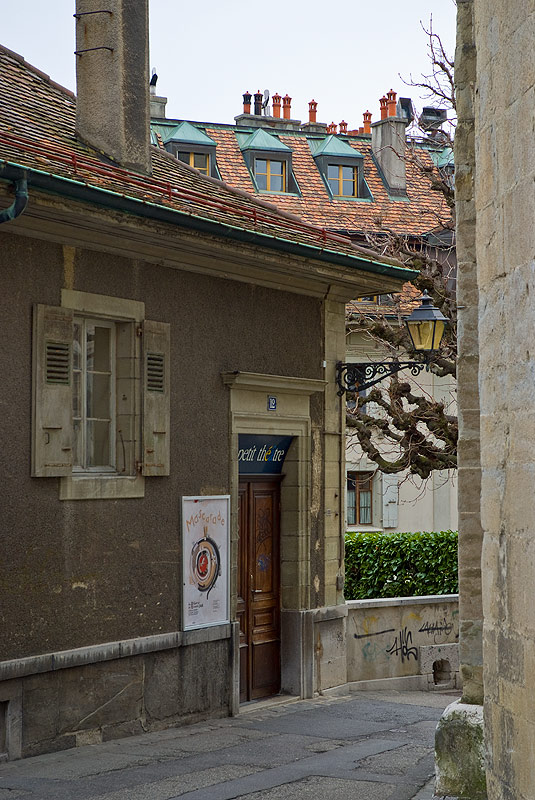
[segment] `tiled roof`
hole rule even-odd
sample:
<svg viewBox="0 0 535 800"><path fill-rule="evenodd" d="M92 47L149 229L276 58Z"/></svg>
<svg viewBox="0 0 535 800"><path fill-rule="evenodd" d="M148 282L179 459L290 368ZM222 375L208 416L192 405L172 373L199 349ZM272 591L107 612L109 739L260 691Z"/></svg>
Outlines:
<svg viewBox="0 0 535 800"><path fill-rule="evenodd" d="M346 304L346 314L349 316L365 316L369 315L376 316L386 316L393 315L410 316L413 310L420 305L419 300L422 292L411 283L408 282L403 285L401 292L395 294L391 296L392 302L388 303L365 301L353 301Z"/></svg>
<svg viewBox="0 0 535 800"><path fill-rule="evenodd" d="M269 194L269 201L280 208L298 215L310 223L349 233L378 233L391 231L397 234L417 236L451 225L451 214L441 194L432 189L428 171L433 170L433 163L427 150L419 147L413 154L408 150L406 164L408 201L390 198L372 158L370 137L348 138L349 145L364 157L364 175L374 200L332 199L329 195L312 155L306 135L297 133L284 134L279 138L293 150L292 164L295 177L302 197L289 194ZM217 143L217 163L222 179L228 183L251 192L256 192L253 182L243 159L233 127L207 125L204 130Z"/></svg>
<svg viewBox="0 0 535 800"><path fill-rule="evenodd" d="M392 266L388 274L393 274L400 263L354 245L347 237L334 234L285 212L294 208L279 209L240 190L253 188L250 184L230 187L221 182L204 176L157 146L151 147L152 176L148 177L122 168L75 138L75 98L72 93L50 80L48 76L26 63L24 58L0 46L0 163L17 165L83 186L114 193L119 197L140 201L202 220L260 235L264 241L275 240L316 248L313 252L327 253ZM242 158L234 137L234 146ZM248 174L244 164L244 178Z"/></svg>

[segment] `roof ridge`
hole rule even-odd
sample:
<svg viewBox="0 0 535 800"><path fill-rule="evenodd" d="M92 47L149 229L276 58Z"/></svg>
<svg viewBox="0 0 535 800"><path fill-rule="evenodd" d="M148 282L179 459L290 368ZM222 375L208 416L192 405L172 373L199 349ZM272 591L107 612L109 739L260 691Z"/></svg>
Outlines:
<svg viewBox="0 0 535 800"><path fill-rule="evenodd" d="M76 95L70 90L52 79L49 75L28 62L23 56L11 50L4 45L0 43L0 50L10 57L22 64L26 68L30 70L49 84L62 92L72 99L76 99Z"/></svg>

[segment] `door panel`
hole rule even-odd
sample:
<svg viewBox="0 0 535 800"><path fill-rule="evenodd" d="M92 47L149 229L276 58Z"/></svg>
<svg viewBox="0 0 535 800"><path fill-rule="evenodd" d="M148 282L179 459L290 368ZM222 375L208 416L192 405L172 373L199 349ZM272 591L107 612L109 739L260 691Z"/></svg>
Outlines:
<svg viewBox="0 0 535 800"><path fill-rule="evenodd" d="M239 529L239 547L238 618L240 622L240 678L241 700L249 700L274 694L280 690L280 563L279 550L280 528L280 479L251 479L240 484Z"/></svg>

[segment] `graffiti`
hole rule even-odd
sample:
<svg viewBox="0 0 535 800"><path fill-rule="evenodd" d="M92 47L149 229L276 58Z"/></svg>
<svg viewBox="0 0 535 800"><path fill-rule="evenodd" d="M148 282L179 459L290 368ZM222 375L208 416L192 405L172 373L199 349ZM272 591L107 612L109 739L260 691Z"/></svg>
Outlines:
<svg viewBox="0 0 535 800"><path fill-rule="evenodd" d="M362 648L362 655L365 661L373 661L377 658L378 654L383 651L378 650L377 646L375 642L368 641Z"/></svg>
<svg viewBox="0 0 535 800"><path fill-rule="evenodd" d="M353 638L360 639L367 638L369 637L381 635L387 633L394 632L395 628L391 628L393 629L387 629L380 631L371 633L359 634L355 633Z"/></svg>
<svg viewBox="0 0 535 800"><path fill-rule="evenodd" d="M387 654L400 656L403 664L405 660L409 661L411 656L416 660L418 659L418 649L416 646L412 646L412 632L405 626L404 630L400 630L398 635L396 635L394 642L389 649L385 650Z"/></svg>
<svg viewBox="0 0 535 800"><path fill-rule="evenodd" d="M450 635L453 629L453 623L447 621L445 616L442 620L433 622L425 621L423 625L419 628L419 632L427 634L429 636L433 635L434 643L441 639L443 635L448 636Z"/></svg>

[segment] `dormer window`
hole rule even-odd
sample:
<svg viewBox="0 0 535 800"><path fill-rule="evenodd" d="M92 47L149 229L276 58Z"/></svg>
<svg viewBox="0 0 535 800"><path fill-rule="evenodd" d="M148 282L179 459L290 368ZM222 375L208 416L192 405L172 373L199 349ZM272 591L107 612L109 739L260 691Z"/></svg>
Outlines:
<svg viewBox="0 0 535 800"><path fill-rule="evenodd" d="M254 173L259 191L264 191L283 192L287 191L286 184L286 162L269 159L260 159L256 158L254 164Z"/></svg>
<svg viewBox="0 0 535 800"><path fill-rule="evenodd" d="M216 165L216 142L212 139L202 130L187 122L182 122L173 129L166 137L164 143L165 149L180 160L188 164L206 175L219 178L219 174Z"/></svg>
<svg viewBox="0 0 535 800"><path fill-rule="evenodd" d="M363 161L363 155L344 141L332 134L321 140L309 139L309 143L314 160L331 198L347 200L354 199L371 199L371 194L364 178Z"/></svg>
<svg viewBox="0 0 535 800"><path fill-rule="evenodd" d="M262 192L299 194L298 189L292 170L292 150L277 137L260 128L250 134L237 132L236 136L241 150L257 191Z"/></svg>
<svg viewBox="0 0 535 800"><path fill-rule="evenodd" d="M358 171L357 167L338 164L327 164L327 179L331 192L334 197L358 197L357 189L358 185Z"/></svg>

